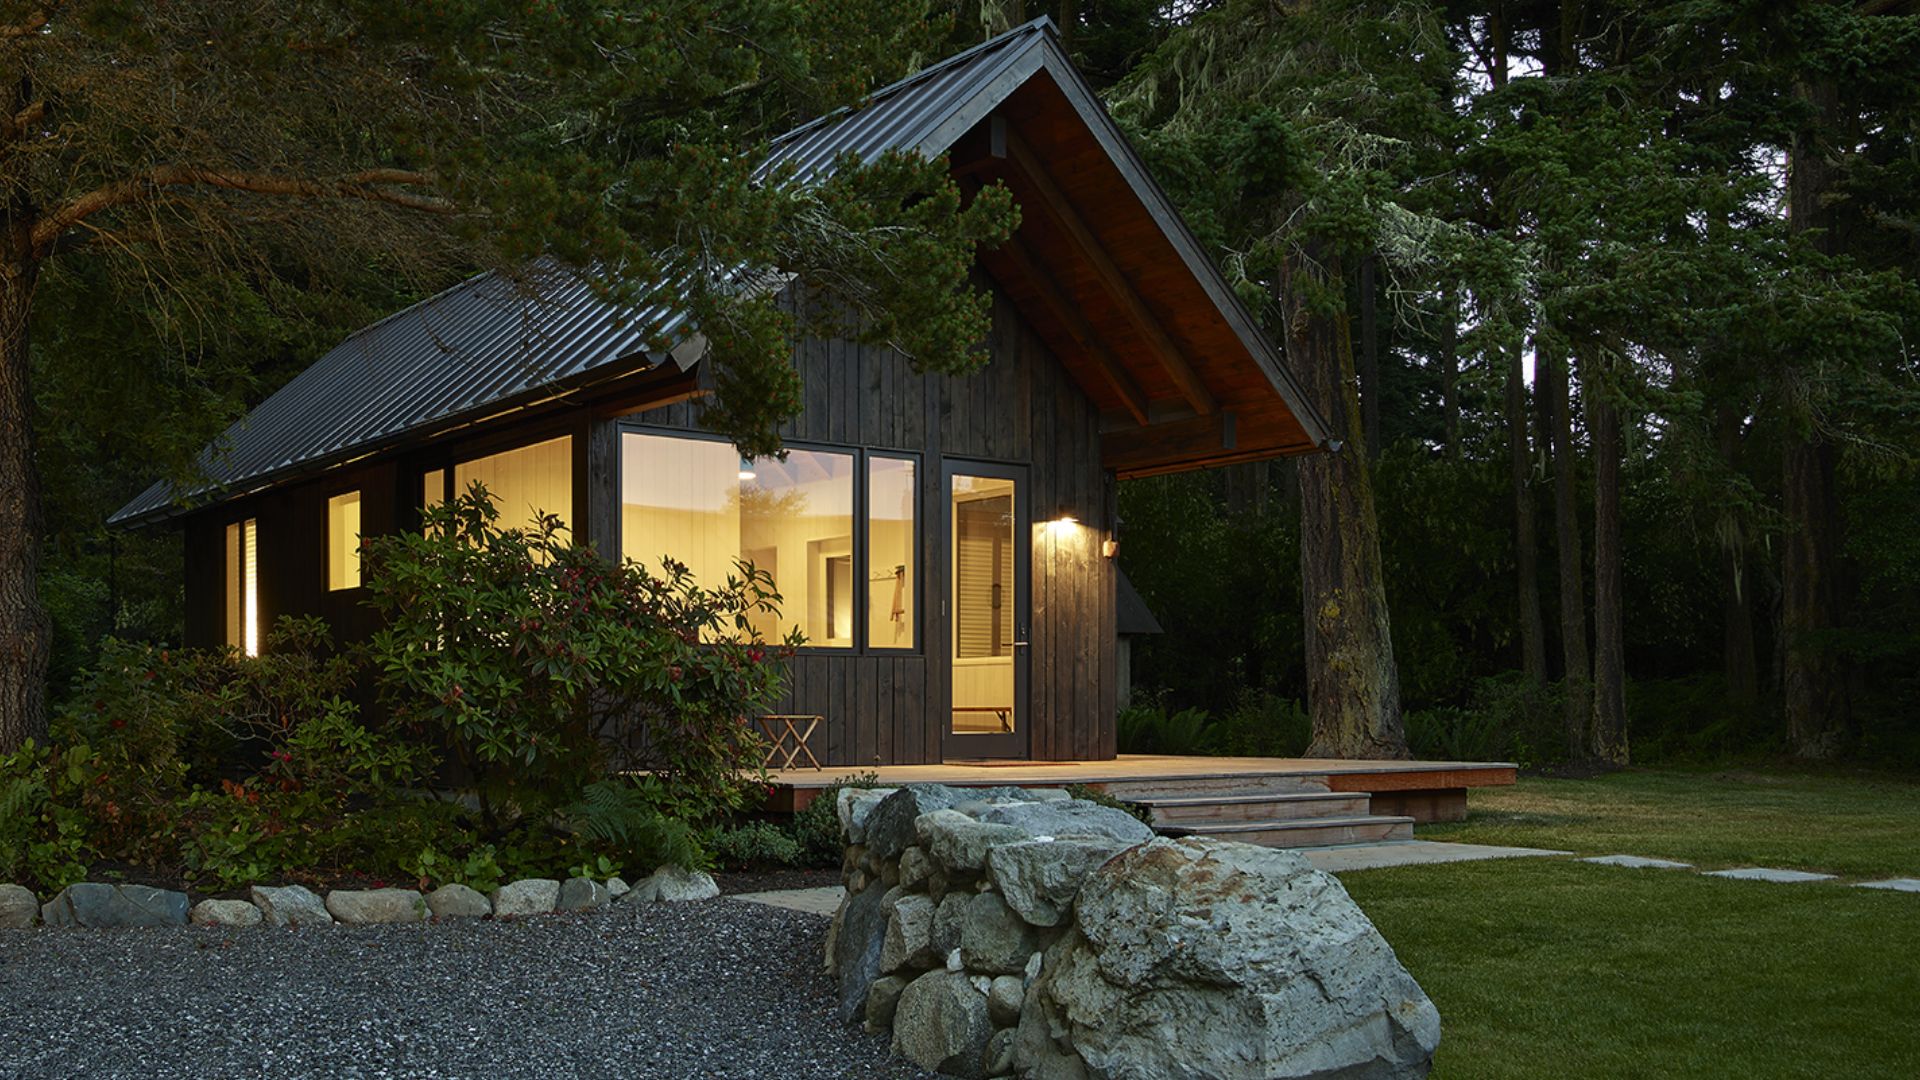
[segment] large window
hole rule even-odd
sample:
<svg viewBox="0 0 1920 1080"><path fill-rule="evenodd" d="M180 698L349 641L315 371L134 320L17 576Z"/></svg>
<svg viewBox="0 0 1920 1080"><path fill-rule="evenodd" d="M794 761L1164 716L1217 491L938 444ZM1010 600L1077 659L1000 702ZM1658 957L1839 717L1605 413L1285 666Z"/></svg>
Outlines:
<svg viewBox="0 0 1920 1080"><path fill-rule="evenodd" d="M556 515L563 526L572 527L572 447L570 435L462 462L453 467L451 491L447 487L447 471L438 469L427 472L423 479L423 506L437 506L450 495L463 495L475 479L483 483L499 513L498 525L503 528L531 527L541 512Z"/></svg>
<svg viewBox="0 0 1920 1080"><path fill-rule="evenodd" d="M257 519L247 519L227 525L225 532L225 643L251 656L258 656L260 647L257 559Z"/></svg>
<svg viewBox="0 0 1920 1080"><path fill-rule="evenodd" d="M361 492L353 491L331 497L327 504L327 562L328 590L333 591L357 588L361 585L360 546L361 524Z"/></svg>
<svg viewBox="0 0 1920 1080"><path fill-rule="evenodd" d="M888 474L884 486L872 486L871 497L891 499L886 515L869 520L865 574L857 569L855 542L857 455L852 452L792 449L785 460L743 461L731 445L722 441L630 431L622 436L622 554L657 572L664 556L683 562L701 585L719 585L743 560L768 573L782 597L780 616L759 618L754 629L773 640L798 627L809 646L854 648L863 594L869 615L866 633L871 648L912 648L914 639L912 597L912 462L893 459L870 459L870 484L878 485L883 464ZM901 616L891 618L898 590ZM885 582L876 580L884 563Z"/></svg>
<svg viewBox="0 0 1920 1080"><path fill-rule="evenodd" d="M867 645L874 649L911 649L915 648L916 536L916 463L911 459L872 456L868 458L867 518Z"/></svg>

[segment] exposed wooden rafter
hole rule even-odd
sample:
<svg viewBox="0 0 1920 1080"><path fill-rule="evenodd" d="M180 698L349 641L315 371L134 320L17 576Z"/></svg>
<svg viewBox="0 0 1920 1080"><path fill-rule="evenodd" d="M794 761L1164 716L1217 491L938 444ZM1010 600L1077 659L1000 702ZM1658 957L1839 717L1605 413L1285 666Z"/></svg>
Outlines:
<svg viewBox="0 0 1920 1080"><path fill-rule="evenodd" d="M1093 327L1062 288L1016 236L999 246L997 253L1021 275L1057 320L1091 361L1107 385L1139 424L1149 424L1148 406L1144 393L1118 360L1098 337Z"/></svg>
<svg viewBox="0 0 1920 1080"><path fill-rule="evenodd" d="M1218 410L1218 405L1185 356L1132 285L1019 132L1008 124L1002 129L1008 158L1021 178L1039 194L1044 209L1064 229L1090 265L1103 286L1128 317L1196 413L1209 416Z"/></svg>

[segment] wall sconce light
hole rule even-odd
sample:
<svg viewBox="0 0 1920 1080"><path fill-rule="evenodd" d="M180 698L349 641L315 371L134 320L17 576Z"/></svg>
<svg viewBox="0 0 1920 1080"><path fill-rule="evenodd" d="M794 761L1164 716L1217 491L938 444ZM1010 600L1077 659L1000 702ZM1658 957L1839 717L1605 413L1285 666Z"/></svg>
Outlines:
<svg viewBox="0 0 1920 1080"><path fill-rule="evenodd" d="M739 463L738 479L744 482L756 479L757 474L750 458L742 456Z"/></svg>
<svg viewBox="0 0 1920 1080"><path fill-rule="evenodd" d="M1117 539L1109 538L1102 541L1102 556L1108 559L1116 558L1119 544Z"/></svg>

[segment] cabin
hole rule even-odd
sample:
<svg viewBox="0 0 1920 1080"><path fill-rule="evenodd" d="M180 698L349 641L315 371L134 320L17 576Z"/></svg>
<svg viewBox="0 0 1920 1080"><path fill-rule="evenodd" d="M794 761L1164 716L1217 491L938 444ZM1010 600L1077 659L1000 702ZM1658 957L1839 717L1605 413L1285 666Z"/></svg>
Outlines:
<svg viewBox="0 0 1920 1080"><path fill-rule="evenodd" d="M656 564L668 554L715 581L742 558L771 573L786 605L761 631L805 633L780 711L823 717L808 746L824 765L855 768L998 760L1040 762L1113 760L1121 676L1116 483L1135 477L1322 450L1328 435L1268 341L1198 245L1042 19L959 54L775 141L772 161L820 171L841 154L907 150L946 158L964 186L1004 181L1023 209L1018 235L980 258L976 277L994 298L989 364L965 378L916 373L900 355L846 341L804 340L792 357L805 382L804 409L785 427L786 459L745 460L698 424L708 380L697 327L679 326L671 350L647 350L630 320L563 272L537 296L484 274L356 332L234 425L202 458L205 483L183 490L158 482L111 518L120 527L168 522L184 530L188 644L258 649L262 628L282 614L319 614L347 639L375 629L360 586L358 538L416 527L420 510L483 480L507 517L551 511L602 552Z"/></svg>

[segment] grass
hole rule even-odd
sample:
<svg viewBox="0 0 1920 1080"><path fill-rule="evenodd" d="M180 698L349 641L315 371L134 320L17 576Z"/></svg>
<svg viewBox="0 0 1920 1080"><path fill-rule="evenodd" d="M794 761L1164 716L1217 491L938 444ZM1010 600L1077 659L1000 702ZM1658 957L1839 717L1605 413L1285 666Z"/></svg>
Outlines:
<svg viewBox="0 0 1920 1080"><path fill-rule="evenodd" d="M1441 1010L1444 1036L1434 1075L1445 1080L1520 1077L1920 1077L1920 963L1920 896L1854 888L1842 883L1784 885L1717 879L1683 871L1635 870L1542 858L1372 870L1344 875L1342 880ZM1676 858L1708 867L1757 864L1823 870L1856 878L1920 875L1920 786L1906 782L1798 774L1630 772L1587 781L1524 780L1517 788L1473 792L1470 821L1449 827L1422 826L1420 837Z"/></svg>
<svg viewBox="0 0 1920 1080"><path fill-rule="evenodd" d="M1696 772L1632 770L1590 780L1522 779L1515 787L1473 790L1470 795L1470 818L1464 824L1421 826L1420 838L1572 850L1582 854L1622 853L1687 861L1708 869L1754 864L1827 872L1852 878L1920 876L1920 784L1908 779L1755 771Z"/></svg>
<svg viewBox="0 0 1920 1080"><path fill-rule="evenodd" d="M1446 1080L1557 1077L1907 1077L1920 1075L1920 1027L1913 1008L1920 995L1920 897L1830 884L1782 885L1708 878L1685 872L1602 867L1559 859L1523 859L1368 871L1344 875L1344 883L1435 1002L1442 1016L1443 1036L1433 1076Z"/></svg>

